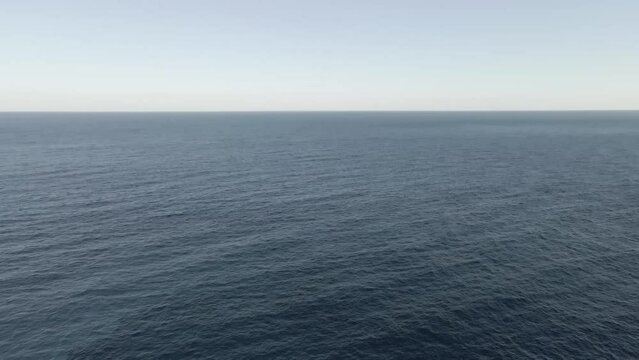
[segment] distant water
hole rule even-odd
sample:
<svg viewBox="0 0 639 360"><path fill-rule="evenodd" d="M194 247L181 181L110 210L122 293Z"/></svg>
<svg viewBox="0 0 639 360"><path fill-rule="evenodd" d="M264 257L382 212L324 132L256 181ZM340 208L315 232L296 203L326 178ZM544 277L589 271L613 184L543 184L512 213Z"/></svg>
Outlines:
<svg viewBox="0 0 639 360"><path fill-rule="evenodd" d="M0 114L0 359L626 359L639 358L639 112L568 112L564 113L250 113L222 114Z"/></svg>

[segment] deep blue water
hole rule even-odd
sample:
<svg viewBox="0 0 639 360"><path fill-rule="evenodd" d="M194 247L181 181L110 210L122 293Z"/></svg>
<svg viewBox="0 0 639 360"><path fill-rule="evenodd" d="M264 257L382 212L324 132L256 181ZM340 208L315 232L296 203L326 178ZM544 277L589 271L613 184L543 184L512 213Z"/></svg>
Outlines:
<svg viewBox="0 0 639 360"><path fill-rule="evenodd" d="M0 114L0 359L625 359L639 358L639 112L569 112L561 113L402 113Z"/></svg>

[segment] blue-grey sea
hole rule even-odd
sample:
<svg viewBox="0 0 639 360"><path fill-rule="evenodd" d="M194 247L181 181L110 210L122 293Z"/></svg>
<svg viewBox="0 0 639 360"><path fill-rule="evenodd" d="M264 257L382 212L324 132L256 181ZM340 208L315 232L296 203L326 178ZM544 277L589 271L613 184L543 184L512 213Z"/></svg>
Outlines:
<svg viewBox="0 0 639 360"><path fill-rule="evenodd" d="M0 113L0 359L639 359L639 112L394 112L292 113Z"/></svg>

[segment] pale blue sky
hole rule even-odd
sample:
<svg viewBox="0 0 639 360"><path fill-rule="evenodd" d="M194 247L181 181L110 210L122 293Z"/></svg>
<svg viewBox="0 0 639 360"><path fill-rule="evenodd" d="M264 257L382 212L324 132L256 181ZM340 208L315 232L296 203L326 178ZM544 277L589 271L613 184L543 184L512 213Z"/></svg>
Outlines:
<svg viewBox="0 0 639 360"><path fill-rule="evenodd" d="M639 0L520 0L421 0L230 0L226 1L182 0L83 0L0 0L0 111L40 110L82 111L153 110L157 111L300 110L491 110L542 109L639 109Z"/></svg>

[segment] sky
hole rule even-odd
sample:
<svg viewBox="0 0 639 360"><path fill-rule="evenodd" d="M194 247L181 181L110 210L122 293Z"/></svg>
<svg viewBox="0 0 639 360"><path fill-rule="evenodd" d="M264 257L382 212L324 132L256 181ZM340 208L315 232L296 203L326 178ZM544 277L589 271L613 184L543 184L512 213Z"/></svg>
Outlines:
<svg viewBox="0 0 639 360"><path fill-rule="evenodd" d="M152 0L0 0L0 111L190 111L507 110L639 109L639 0L439 0Z"/></svg>

